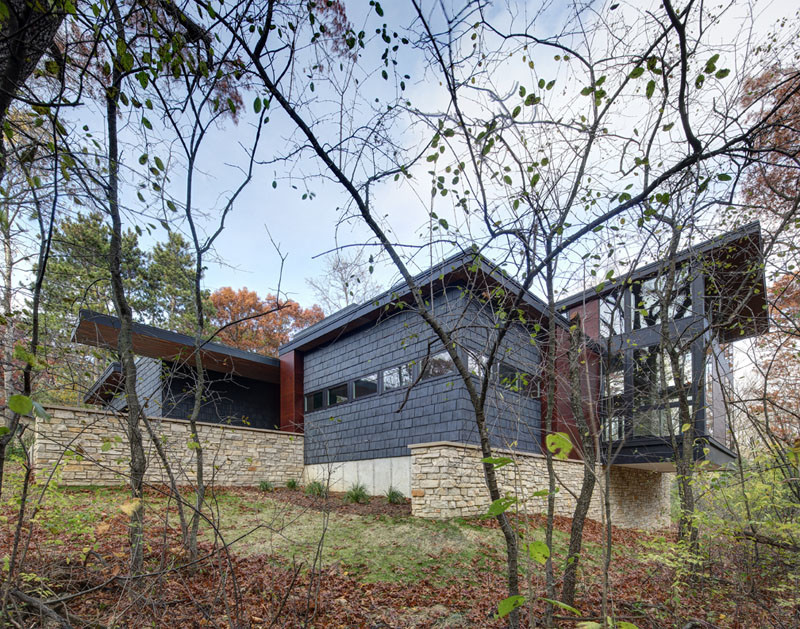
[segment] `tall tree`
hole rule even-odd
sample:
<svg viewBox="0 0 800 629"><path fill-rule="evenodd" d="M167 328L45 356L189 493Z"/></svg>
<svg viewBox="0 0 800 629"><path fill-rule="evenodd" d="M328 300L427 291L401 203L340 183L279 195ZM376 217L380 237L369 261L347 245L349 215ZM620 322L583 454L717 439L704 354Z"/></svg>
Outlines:
<svg viewBox="0 0 800 629"><path fill-rule="evenodd" d="M305 309L293 300L280 300L273 295L267 295L262 299L255 292L244 287L238 290L228 287L224 287L211 292L210 299L213 309L209 318L211 325L221 329L215 340L237 348L270 356L277 356L278 348L289 341L293 334L321 320L325 316L318 304Z"/></svg>
<svg viewBox="0 0 800 629"><path fill-rule="evenodd" d="M193 304L193 277L195 258L190 244L178 231L170 230L166 242L157 242L149 253L149 264L146 270L149 292L151 290L154 310L152 323L160 327L189 334L193 333L196 319Z"/></svg>

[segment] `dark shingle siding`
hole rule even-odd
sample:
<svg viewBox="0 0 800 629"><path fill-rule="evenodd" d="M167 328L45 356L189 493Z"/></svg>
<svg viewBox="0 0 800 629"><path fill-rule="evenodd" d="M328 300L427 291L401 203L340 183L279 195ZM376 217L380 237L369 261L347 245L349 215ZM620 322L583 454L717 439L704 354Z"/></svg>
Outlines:
<svg viewBox="0 0 800 629"><path fill-rule="evenodd" d="M154 358L140 357L136 359L137 383L137 395L144 411L148 416L155 417L161 415L162 392L161 387L161 360ZM127 406L125 395L124 386L121 385L115 396L108 403L108 407L117 411L123 411Z"/></svg>
<svg viewBox="0 0 800 629"><path fill-rule="evenodd" d="M404 407L398 412L406 390L393 391L305 415L305 456L307 464L400 456L407 456L409 444L434 441L479 442L472 407L465 385L456 373L420 382L411 392ZM419 360L427 353L430 340L432 354L441 351L441 345L417 313L405 310L306 353L304 360L304 391L310 392L331 386L411 360ZM511 444L524 451L539 451L540 403L504 390L503 395L491 393L487 405L487 424L493 445L506 448ZM456 288L433 300L436 313L446 326L457 326L456 339L465 350L481 353L494 326L476 303L466 305ZM504 345L506 360L523 369L533 370L538 361L538 352L530 342L530 335L520 327L511 330Z"/></svg>
<svg viewBox="0 0 800 629"><path fill-rule="evenodd" d="M279 390L278 385L212 371L207 371L208 386L205 400L201 407L198 420L203 422L220 423L270 429L277 429L279 422ZM188 419L193 409L194 401L194 377L185 369L175 368L165 364L164 389L164 416L183 419Z"/></svg>

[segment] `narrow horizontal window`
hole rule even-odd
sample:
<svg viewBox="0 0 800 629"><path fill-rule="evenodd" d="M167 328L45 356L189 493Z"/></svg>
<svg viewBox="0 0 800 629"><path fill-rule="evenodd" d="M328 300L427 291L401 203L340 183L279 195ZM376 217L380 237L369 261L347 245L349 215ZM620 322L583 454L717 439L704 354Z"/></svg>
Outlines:
<svg viewBox="0 0 800 629"><path fill-rule="evenodd" d="M324 391L318 391L313 393L312 393L305 396L305 412L312 412L324 408Z"/></svg>
<svg viewBox="0 0 800 629"><path fill-rule="evenodd" d="M498 377L500 385L509 390L532 398L540 397L539 379L536 375L526 372L506 363L500 362L498 369Z"/></svg>
<svg viewBox="0 0 800 629"><path fill-rule="evenodd" d="M343 403L348 401L348 383L344 383L328 389L328 406L331 406Z"/></svg>
<svg viewBox="0 0 800 629"><path fill-rule="evenodd" d="M406 387L412 383L413 379L413 364L407 364L390 368L383 371L383 389L386 391Z"/></svg>
<svg viewBox="0 0 800 629"><path fill-rule="evenodd" d="M445 375L454 371L454 364L450 356L447 352L441 352L429 357L425 366L422 377L424 379Z"/></svg>
<svg viewBox="0 0 800 629"><path fill-rule="evenodd" d="M370 374L354 381L354 399L362 398L374 394L378 392L378 378L377 374Z"/></svg>

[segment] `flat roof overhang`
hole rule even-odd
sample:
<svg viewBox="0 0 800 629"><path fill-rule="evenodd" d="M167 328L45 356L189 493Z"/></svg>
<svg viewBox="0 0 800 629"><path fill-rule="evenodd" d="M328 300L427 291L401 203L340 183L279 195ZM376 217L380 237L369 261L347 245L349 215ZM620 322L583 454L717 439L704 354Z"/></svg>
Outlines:
<svg viewBox="0 0 800 629"><path fill-rule="evenodd" d="M121 389L123 381L120 363L115 361L108 365L108 366L84 396L84 403L88 404L101 405L110 401Z"/></svg>
<svg viewBox="0 0 800 629"><path fill-rule="evenodd" d="M769 323L766 296L765 264L760 224L756 221L730 232L688 248L676 254L674 258L676 263L695 262L706 278L706 310L711 316L712 326L717 330L721 343L758 336L769 331ZM556 305L560 312L608 294L621 285L626 285L657 274L670 260L659 260L621 276L617 280L562 299Z"/></svg>
<svg viewBox="0 0 800 629"><path fill-rule="evenodd" d="M204 368L213 371L233 374L252 379L277 384L280 380L280 363L277 359L233 348L218 343L208 342L202 345L201 352ZM140 356L144 356L190 366L194 365L195 342L193 337L134 322L132 331L134 353ZM79 321L72 334L73 342L106 349L117 350L120 322L117 317L82 309L79 314Z"/></svg>

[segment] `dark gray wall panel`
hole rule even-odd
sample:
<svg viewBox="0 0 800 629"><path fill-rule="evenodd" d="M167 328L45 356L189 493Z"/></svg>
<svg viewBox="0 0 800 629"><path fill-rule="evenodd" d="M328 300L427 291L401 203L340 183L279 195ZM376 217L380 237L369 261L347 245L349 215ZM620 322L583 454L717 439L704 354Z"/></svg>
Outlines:
<svg viewBox="0 0 800 629"><path fill-rule="evenodd" d="M406 390L387 392L305 415L305 456L307 464L409 455L408 445L421 442L446 441L478 443L473 411L466 388L458 375L454 373L419 382L400 411ZM431 354L442 350L442 346L416 313L407 310L364 327L304 354L304 391L309 393L408 361L421 361L431 344ZM491 394L487 404L487 423L493 445L505 448L513 444L522 451L540 451L540 406L538 402L505 390ZM463 352L483 353L493 326L478 304L465 302L456 288L433 299L434 310L447 326L456 330L455 336ZM538 362L538 352L530 341L530 335L520 327L509 334L504 346L504 360L522 369L531 371Z"/></svg>
<svg viewBox="0 0 800 629"><path fill-rule="evenodd" d="M198 420L203 422L222 423L269 429L277 429L279 424L279 385L207 370L208 387ZM185 369L175 369L165 365L163 410L165 417L189 419L194 403L194 377Z"/></svg>

